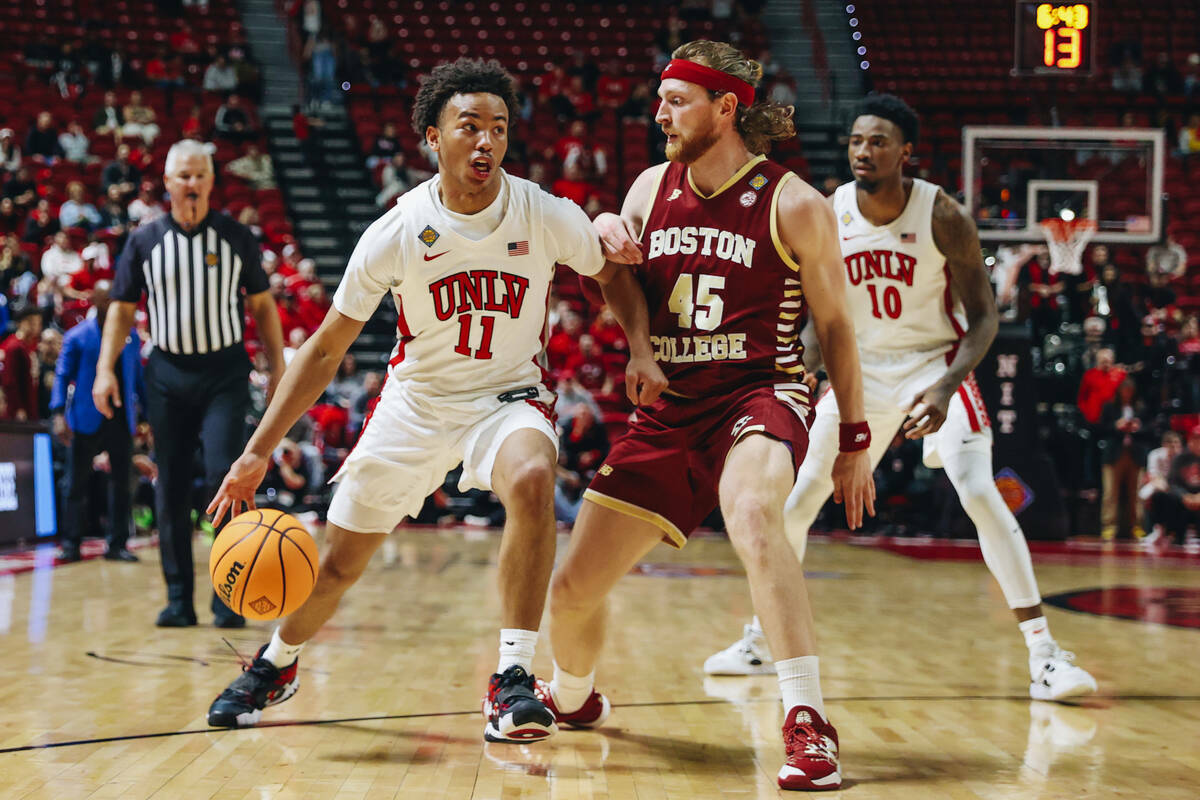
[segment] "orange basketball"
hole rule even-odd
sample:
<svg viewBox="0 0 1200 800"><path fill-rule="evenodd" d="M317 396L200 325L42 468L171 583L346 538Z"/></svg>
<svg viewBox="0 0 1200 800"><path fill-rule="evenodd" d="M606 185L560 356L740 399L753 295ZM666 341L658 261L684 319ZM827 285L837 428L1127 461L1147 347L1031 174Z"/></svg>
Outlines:
<svg viewBox="0 0 1200 800"><path fill-rule="evenodd" d="M312 591L318 573L318 548L312 537L302 524L292 516L276 509L257 509L240 514L227 523L214 541L210 555L210 576L217 594L229 608L249 619L270 620L288 615L301 606Z"/></svg>

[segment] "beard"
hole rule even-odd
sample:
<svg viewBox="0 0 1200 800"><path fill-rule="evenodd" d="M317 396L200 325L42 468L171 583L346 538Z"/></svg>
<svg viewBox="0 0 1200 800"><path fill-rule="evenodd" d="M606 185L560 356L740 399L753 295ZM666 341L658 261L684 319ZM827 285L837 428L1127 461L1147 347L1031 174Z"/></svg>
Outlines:
<svg viewBox="0 0 1200 800"><path fill-rule="evenodd" d="M855 177L855 183L857 188L861 189L869 194L874 194L880 187L881 182L878 180L873 180L865 178Z"/></svg>
<svg viewBox="0 0 1200 800"><path fill-rule="evenodd" d="M667 143L665 154L669 161L685 164L693 163L703 156L719 140L719 135L715 129L710 128L702 134L698 134L695 138L689 139L680 134L677 143Z"/></svg>

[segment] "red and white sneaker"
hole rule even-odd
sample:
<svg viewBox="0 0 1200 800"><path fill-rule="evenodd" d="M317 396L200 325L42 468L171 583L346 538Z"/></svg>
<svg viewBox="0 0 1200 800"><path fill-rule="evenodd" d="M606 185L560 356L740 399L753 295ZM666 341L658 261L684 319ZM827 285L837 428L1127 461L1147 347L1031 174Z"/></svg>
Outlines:
<svg viewBox="0 0 1200 800"><path fill-rule="evenodd" d="M556 723L578 728L596 728L605 722L611 711L611 706L607 697L593 689L592 693L578 710L568 713L564 713L558 710L549 683L541 679L536 679L534 691L537 698L554 714Z"/></svg>
<svg viewBox="0 0 1200 800"><path fill-rule="evenodd" d="M813 708L806 706L795 706L789 712L782 729L787 759L778 774L778 783L781 789L807 791L834 790L840 788L842 781L840 773L838 755L838 736L835 728L823 719Z"/></svg>

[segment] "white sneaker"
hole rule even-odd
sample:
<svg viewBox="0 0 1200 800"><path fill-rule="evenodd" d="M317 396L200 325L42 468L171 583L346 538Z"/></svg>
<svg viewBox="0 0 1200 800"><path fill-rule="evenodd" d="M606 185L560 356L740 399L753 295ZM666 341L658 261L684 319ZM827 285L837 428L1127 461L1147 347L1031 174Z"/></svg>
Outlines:
<svg viewBox="0 0 1200 800"><path fill-rule="evenodd" d="M1031 678L1030 695L1033 699L1058 701L1096 692L1098 688L1096 681L1088 672L1072 663L1075 657L1073 653L1061 649L1056 643L1039 655L1031 656L1030 665Z"/></svg>
<svg viewBox="0 0 1200 800"><path fill-rule="evenodd" d="M709 657L705 662L703 668L705 673L711 675L746 675L775 674L775 668L765 638L760 630L755 629L748 623L744 628L744 634L742 638L727 648Z"/></svg>

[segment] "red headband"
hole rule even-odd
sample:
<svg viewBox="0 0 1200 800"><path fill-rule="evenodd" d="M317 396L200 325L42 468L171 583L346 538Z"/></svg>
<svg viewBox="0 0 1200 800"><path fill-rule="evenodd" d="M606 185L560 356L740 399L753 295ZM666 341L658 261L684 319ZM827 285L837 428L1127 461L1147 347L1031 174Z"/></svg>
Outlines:
<svg viewBox="0 0 1200 800"><path fill-rule="evenodd" d="M661 79L673 78L693 83L710 90L735 94L739 103L748 107L754 103L755 89L750 84L728 73L689 60L672 59L661 74Z"/></svg>

